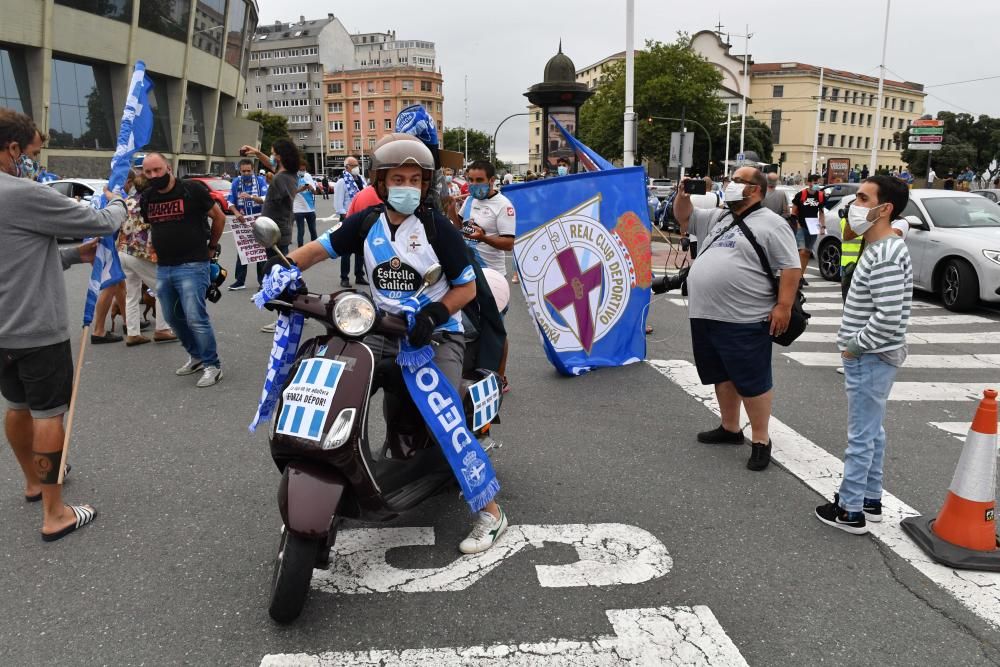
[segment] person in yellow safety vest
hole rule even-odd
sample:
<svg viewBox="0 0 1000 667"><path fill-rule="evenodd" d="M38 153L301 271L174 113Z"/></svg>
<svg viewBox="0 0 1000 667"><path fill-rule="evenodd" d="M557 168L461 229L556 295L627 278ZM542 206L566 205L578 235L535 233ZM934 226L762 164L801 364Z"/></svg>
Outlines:
<svg viewBox="0 0 1000 667"><path fill-rule="evenodd" d="M841 266L840 273L841 277L842 299L846 302L846 296L849 290L854 265L859 261L862 249L863 241L862 237L855 236L848 226L847 221L845 217L841 217L840 221L841 239Z"/></svg>

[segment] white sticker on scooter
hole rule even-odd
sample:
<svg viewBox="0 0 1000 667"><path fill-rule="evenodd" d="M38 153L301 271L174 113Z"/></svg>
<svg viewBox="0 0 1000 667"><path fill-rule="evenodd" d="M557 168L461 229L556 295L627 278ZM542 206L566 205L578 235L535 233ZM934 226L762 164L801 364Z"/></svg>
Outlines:
<svg viewBox="0 0 1000 667"><path fill-rule="evenodd" d="M323 358L311 358L302 361L292 381L282 393L282 408L278 419L276 433L317 441L321 439L326 418L330 410L336 389L347 363Z"/></svg>
<svg viewBox="0 0 1000 667"><path fill-rule="evenodd" d="M488 377L469 387L469 394L472 399L474 408L473 413L473 431L477 431L494 419L499 412L501 393L496 379L496 375L491 373Z"/></svg>

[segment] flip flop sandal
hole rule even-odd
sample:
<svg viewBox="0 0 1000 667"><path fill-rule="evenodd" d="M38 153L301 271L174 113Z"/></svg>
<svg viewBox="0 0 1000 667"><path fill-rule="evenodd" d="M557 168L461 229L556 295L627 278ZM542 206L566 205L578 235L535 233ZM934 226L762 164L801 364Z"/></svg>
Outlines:
<svg viewBox="0 0 1000 667"><path fill-rule="evenodd" d="M28 503L33 503L41 501L42 497L42 493L40 491L39 493L31 496L25 494L25 501ZM64 481L69 474L72 468L70 464L67 463L65 467L64 477Z"/></svg>
<svg viewBox="0 0 1000 667"><path fill-rule="evenodd" d="M75 506L71 505L70 508L76 516L76 522L59 531L52 533L41 533L44 542L50 542L58 540L86 525L92 522L97 517L97 511L84 506Z"/></svg>

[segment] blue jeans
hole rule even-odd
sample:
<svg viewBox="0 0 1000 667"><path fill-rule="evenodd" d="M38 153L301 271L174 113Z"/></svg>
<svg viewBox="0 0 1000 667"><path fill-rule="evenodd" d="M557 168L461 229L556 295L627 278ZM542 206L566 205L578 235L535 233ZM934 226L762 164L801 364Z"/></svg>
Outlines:
<svg viewBox="0 0 1000 667"><path fill-rule="evenodd" d="M214 333L206 308L206 294L210 281L209 261L187 263L175 266L157 265L157 293L167 321L190 356L201 361L207 366L220 366Z"/></svg>
<svg viewBox="0 0 1000 667"><path fill-rule="evenodd" d="M294 213L294 217L297 227L297 234L298 248L304 245L305 228L307 224L312 241L315 241L317 237L316 216L315 212Z"/></svg>
<svg viewBox="0 0 1000 667"><path fill-rule="evenodd" d="M864 499L880 500L882 495L883 463L886 444L886 435L883 425L887 402L898 368L880 359L877 354L864 354L857 358L842 358L845 376L845 386L848 402L848 446L845 453L844 477L839 491L841 508L850 512L861 511Z"/></svg>

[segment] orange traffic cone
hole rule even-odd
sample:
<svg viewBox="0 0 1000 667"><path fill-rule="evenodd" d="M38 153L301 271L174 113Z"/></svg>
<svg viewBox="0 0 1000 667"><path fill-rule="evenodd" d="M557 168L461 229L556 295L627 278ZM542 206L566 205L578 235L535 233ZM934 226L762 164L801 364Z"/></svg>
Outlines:
<svg viewBox="0 0 1000 667"><path fill-rule="evenodd" d="M1000 554L995 523L997 437L998 411L995 390L987 389L977 411L965 443L943 506L936 519L918 516L906 518L900 523L909 536L935 561L954 568L996 571L1000 571Z"/></svg>

